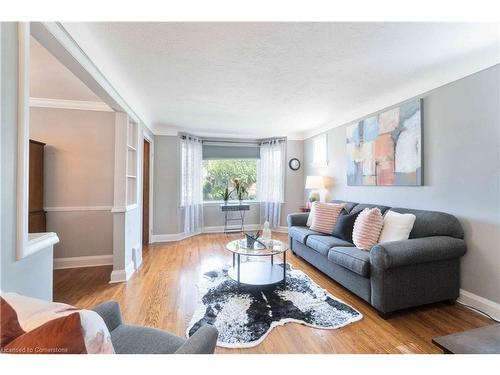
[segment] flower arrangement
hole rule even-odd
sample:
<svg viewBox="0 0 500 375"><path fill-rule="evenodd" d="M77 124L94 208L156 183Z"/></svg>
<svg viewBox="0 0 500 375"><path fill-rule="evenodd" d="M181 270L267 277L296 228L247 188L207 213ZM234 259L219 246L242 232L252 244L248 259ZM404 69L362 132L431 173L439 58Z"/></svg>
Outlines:
<svg viewBox="0 0 500 375"><path fill-rule="evenodd" d="M234 178L232 181L233 185L234 185L237 196L239 201L242 201L246 193L246 189L245 186L242 185L241 180L240 178Z"/></svg>
<svg viewBox="0 0 500 375"><path fill-rule="evenodd" d="M222 199L223 199L226 204L230 198L233 192L235 192L237 197L239 201L242 201L247 193L247 189L246 188L242 183L240 178L233 178L231 181L234 187L234 188L231 192L229 189L229 184L225 184L227 185L222 193Z"/></svg>
<svg viewBox="0 0 500 375"><path fill-rule="evenodd" d="M244 186L240 186L239 190L237 192L238 200L241 201L243 200L245 195L247 191L245 187Z"/></svg>

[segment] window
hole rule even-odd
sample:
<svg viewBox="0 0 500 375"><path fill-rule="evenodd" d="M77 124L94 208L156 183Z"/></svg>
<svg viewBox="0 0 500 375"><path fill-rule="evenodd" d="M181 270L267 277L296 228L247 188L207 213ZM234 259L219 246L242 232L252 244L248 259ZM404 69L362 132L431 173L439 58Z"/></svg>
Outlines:
<svg viewBox="0 0 500 375"><path fill-rule="evenodd" d="M255 200L257 195L257 171L258 159L212 159L208 160L203 160L203 197L204 201L223 201L223 193L227 185L231 194L230 200L237 200L238 198L232 182L233 178L239 178L243 187L247 190L243 198L246 200Z"/></svg>
<svg viewBox="0 0 500 375"><path fill-rule="evenodd" d="M328 164L327 155L327 134L323 134L317 136L313 138L313 158L312 163L316 166L325 166Z"/></svg>

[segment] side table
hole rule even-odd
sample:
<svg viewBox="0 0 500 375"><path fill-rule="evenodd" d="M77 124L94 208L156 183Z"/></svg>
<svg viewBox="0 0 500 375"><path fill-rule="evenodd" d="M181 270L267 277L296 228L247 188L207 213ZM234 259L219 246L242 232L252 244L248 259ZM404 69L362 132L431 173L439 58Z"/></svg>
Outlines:
<svg viewBox="0 0 500 375"><path fill-rule="evenodd" d="M244 232L244 226L245 212L250 210L250 205L247 203L229 203L227 204L221 204L220 207L221 210L224 214L224 233L239 232ZM236 213L236 215L231 215L231 213Z"/></svg>

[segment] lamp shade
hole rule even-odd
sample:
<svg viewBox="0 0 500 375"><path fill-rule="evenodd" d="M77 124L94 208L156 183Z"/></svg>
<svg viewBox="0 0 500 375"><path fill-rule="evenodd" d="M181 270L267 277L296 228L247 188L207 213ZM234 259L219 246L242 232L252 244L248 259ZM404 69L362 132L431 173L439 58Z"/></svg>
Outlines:
<svg viewBox="0 0 500 375"><path fill-rule="evenodd" d="M306 179L306 184L305 189L323 189L325 188L323 176L307 176Z"/></svg>

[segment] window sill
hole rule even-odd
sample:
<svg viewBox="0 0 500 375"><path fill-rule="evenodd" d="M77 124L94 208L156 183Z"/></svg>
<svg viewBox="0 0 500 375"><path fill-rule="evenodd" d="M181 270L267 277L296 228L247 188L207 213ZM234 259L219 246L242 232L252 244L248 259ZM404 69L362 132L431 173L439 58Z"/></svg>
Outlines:
<svg viewBox="0 0 500 375"><path fill-rule="evenodd" d="M204 201L203 204L203 206L219 206L222 204L224 204L224 201ZM242 203L247 204L253 205L257 205L261 203L260 201L252 200L243 200ZM227 204L237 204L240 202L237 200L231 200L227 202L229 203Z"/></svg>

